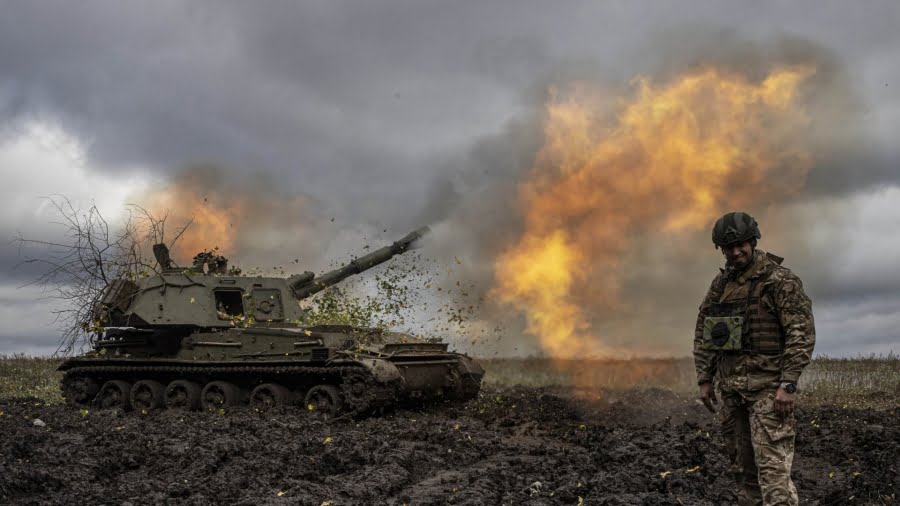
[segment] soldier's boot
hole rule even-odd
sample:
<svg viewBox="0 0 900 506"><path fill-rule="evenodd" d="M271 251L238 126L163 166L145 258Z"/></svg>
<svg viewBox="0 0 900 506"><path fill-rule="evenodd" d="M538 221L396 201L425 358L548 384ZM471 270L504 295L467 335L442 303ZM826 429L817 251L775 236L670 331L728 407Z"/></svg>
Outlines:
<svg viewBox="0 0 900 506"><path fill-rule="evenodd" d="M764 506L796 506L799 502L797 492L790 475L794 452L795 422L793 414L783 419L774 411L774 392L769 396L756 402L750 408L751 414L750 418L753 448L759 475L759 483L762 493Z"/></svg>
<svg viewBox="0 0 900 506"><path fill-rule="evenodd" d="M763 502L761 489L757 478L758 472L754 457L754 450L751 437L750 414L746 401L738 395L723 395L723 407L720 411L723 438L726 446L730 464L730 470L736 482L738 502L740 506L761 506Z"/></svg>

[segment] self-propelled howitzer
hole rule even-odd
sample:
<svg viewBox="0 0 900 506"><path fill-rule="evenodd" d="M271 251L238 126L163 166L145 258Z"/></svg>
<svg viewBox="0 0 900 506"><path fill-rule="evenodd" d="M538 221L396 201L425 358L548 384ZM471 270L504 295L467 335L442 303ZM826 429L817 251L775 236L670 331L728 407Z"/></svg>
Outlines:
<svg viewBox="0 0 900 506"><path fill-rule="evenodd" d="M287 278L244 276L227 268L227 259L208 252L198 254L191 269L174 268L164 245L153 247L161 270L148 278L120 278L111 283L95 309L99 328L90 352L67 360L59 367L65 374L62 383L64 397L71 403L123 409L217 409L246 404L262 411L299 405L325 417L366 412L404 400L446 399L463 401L476 397L484 370L470 357L449 351L446 343L426 341L405 333L340 325L306 325L306 314L297 302L343 280L415 248L428 229L424 227L391 244L317 277L309 272Z"/></svg>

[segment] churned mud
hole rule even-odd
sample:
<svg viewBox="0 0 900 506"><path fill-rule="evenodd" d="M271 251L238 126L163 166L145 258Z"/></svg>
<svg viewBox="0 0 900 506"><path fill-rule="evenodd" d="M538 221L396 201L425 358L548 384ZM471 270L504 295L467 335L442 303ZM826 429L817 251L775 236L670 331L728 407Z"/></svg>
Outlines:
<svg viewBox="0 0 900 506"><path fill-rule="evenodd" d="M608 393L599 399L577 399L564 390L516 388L484 391L480 399L461 406L439 405L420 410L399 409L380 417L322 423L299 411L266 416L246 410L218 413L83 411L59 405L47 406L31 400L0 401L0 504L296 504L320 506L324 504L492 504L704 505L733 504L735 499L714 420L696 401L659 390ZM877 411L801 407L794 476L803 504L875 504L898 501L899 410Z"/></svg>

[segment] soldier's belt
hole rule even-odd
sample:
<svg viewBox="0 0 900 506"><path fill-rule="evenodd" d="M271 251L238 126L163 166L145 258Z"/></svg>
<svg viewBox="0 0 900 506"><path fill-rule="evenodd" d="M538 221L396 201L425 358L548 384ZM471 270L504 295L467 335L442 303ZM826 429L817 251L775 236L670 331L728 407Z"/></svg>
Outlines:
<svg viewBox="0 0 900 506"><path fill-rule="evenodd" d="M706 350L727 351L738 351L742 349L742 338L744 322L744 317L740 316L714 316L710 317L706 317L704 321L702 349Z"/></svg>

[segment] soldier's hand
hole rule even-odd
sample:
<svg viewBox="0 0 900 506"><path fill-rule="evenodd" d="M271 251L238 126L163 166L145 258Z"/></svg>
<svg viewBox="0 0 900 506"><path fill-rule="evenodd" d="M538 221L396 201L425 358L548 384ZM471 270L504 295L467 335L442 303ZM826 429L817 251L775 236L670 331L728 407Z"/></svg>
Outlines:
<svg viewBox="0 0 900 506"><path fill-rule="evenodd" d="M716 411L715 406L718 402L712 383L708 382L702 384L699 386L700 394L700 399L704 405L710 412L715 413Z"/></svg>
<svg viewBox="0 0 900 506"><path fill-rule="evenodd" d="M783 419L793 414L796 395L786 392L783 388L779 387L774 400L774 411Z"/></svg>

